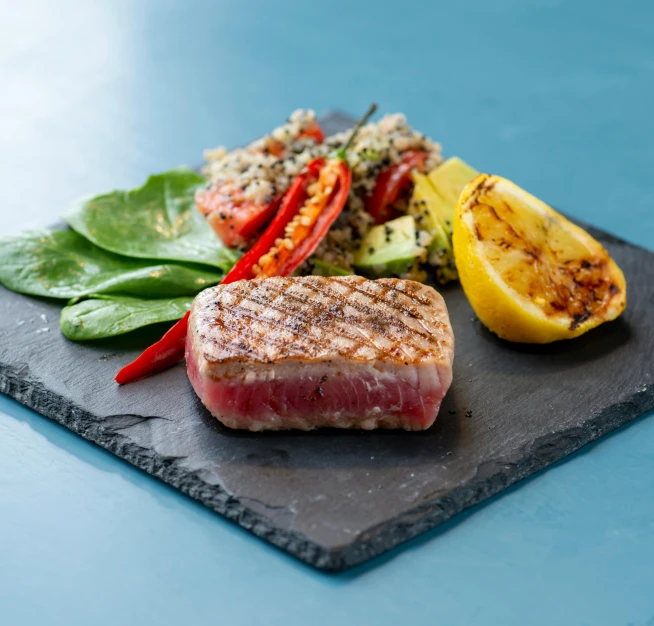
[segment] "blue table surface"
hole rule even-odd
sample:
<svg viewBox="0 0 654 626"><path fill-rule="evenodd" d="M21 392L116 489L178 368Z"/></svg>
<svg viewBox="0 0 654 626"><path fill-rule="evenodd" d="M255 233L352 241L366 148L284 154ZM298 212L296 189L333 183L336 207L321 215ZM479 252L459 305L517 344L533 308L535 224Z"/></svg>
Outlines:
<svg viewBox="0 0 654 626"><path fill-rule="evenodd" d="M458 154L478 168L507 176L559 208L652 250L654 242L654 1L480 0L401 3L364 1L294 2L235 1L30 1L3 3L0 9L0 131L2 151L0 225L2 233L45 226L78 195L139 184L149 174L181 164L198 164L203 149L218 144L239 145L277 125L294 107L362 112L372 99L386 112L403 111L414 126L442 142L446 155ZM313 571L141 472L6 397L0 395L0 623L4 626L174 624L351 624L544 625L654 625L654 416L650 414L392 553L346 574L326 575Z"/></svg>

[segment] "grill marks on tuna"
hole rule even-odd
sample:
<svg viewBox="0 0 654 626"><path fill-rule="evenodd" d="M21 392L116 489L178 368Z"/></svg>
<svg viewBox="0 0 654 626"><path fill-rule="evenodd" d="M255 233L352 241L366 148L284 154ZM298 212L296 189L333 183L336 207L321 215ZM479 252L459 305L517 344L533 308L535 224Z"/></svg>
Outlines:
<svg viewBox="0 0 654 626"><path fill-rule="evenodd" d="M186 349L189 375L198 395L213 414L229 426L254 430L285 428L311 429L318 426L427 428L433 421L452 377L453 335L442 297L431 288L411 281L392 279L369 281L360 277L275 278L239 282L204 290L193 303Z"/></svg>
<svg viewBox="0 0 654 626"><path fill-rule="evenodd" d="M405 356L426 358L441 351L443 338L433 332L433 319L427 322L422 309L430 307L434 302L420 293L428 288L415 289L417 283L389 279L376 281L367 281L361 278L337 278L326 280L320 277L308 277L299 279L273 279L251 283L241 282L204 292L198 298L199 309L193 308L198 321L206 325L204 355L208 362L225 362L231 360L255 361L269 363L288 358L305 359L310 353L315 357L370 358L374 356L401 361Z"/></svg>

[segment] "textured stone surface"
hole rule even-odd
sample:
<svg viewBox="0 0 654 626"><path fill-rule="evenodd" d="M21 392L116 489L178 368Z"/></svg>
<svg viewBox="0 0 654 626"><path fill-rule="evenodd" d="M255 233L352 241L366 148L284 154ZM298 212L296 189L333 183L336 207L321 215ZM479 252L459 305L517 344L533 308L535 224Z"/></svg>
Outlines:
<svg viewBox="0 0 654 626"><path fill-rule="evenodd" d="M497 339L478 324L459 286L443 289L456 335L455 379L434 428L424 433L383 432L245 433L226 430L206 412L192 391L182 364L146 381L120 388L112 382L116 371L163 331L157 327L133 336L81 345L68 342L57 329L60 304L10 293L0 287L0 390L177 488L268 541L321 569L338 570L360 563L436 525L654 407L654 255L591 228L622 267L628 280L629 305L624 317L573 341L538 347L514 346ZM340 115L326 124L329 132L349 123L349 118Z"/></svg>

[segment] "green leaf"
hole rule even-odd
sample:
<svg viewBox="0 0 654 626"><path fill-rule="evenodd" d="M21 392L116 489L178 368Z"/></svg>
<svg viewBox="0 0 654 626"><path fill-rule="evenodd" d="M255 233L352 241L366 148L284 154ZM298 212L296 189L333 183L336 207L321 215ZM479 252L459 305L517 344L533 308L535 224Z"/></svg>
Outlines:
<svg viewBox="0 0 654 626"><path fill-rule="evenodd" d="M202 267L194 268L176 264L141 260L120 256L104 250L94 245L74 231L41 231L23 233L13 236L0 238L0 282L8 288L26 294L66 299L97 293L120 293L148 298L192 295L211 285L218 283L223 278L223 271Z"/></svg>
<svg viewBox="0 0 654 626"><path fill-rule="evenodd" d="M60 326L63 333L67 338L76 341L92 340L124 334L147 325L180 319L190 307L193 298L187 297L168 299L156 299L150 300L121 296L97 296L63 308L60 318Z"/></svg>
<svg viewBox="0 0 654 626"><path fill-rule="evenodd" d="M178 168L161 174L150 176L142 187L130 191L119 190L78 201L66 211L63 217L72 228L97 245L107 250L130 257L184 261L213 265L226 272L239 256L235 252L225 247L195 207L194 193L206 181L188 168Z"/></svg>

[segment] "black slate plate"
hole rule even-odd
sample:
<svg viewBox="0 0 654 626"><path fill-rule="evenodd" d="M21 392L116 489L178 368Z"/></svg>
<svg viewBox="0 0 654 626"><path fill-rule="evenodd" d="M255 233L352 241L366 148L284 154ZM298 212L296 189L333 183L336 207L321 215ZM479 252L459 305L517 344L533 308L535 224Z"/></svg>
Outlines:
<svg viewBox="0 0 654 626"><path fill-rule="evenodd" d="M437 525L463 509L477 503L654 407L654 254L591 228L592 234L605 244L627 276L629 304L623 317L573 341L546 346L515 346L497 339L479 324L459 286L443 289L456 335L454 382L434 427L425 433L324 431L309 433L252 434L227 430L208 414L194 394L181 365L148 380L120 388L111 381L115 373L163 330L155 327L140 334L82 345L67 341L57 329L60 304L15 294L0 287L0 390L175 487L280 548L321 569L342 570L373 557ZM323 122L328 133L351 125L351 118L334 114Z"/></svg>

